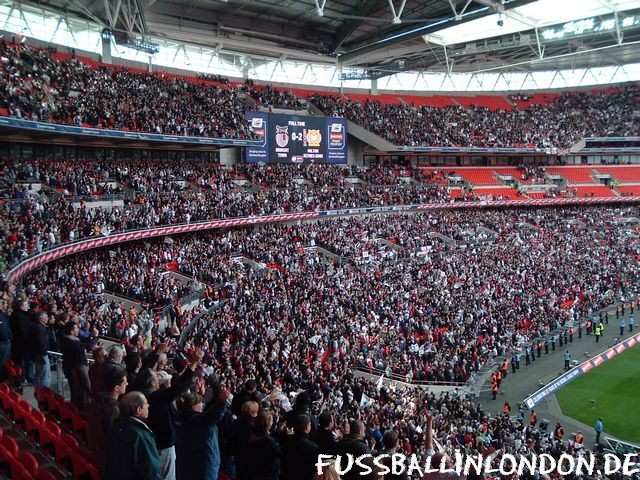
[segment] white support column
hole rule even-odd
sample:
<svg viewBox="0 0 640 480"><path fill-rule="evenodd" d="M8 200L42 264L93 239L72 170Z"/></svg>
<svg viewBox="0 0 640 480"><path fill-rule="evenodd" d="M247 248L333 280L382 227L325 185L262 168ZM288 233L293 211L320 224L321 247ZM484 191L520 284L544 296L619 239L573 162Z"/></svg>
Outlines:
<svg viewBox="0 0 640 480"><path fill-rule="evenodd" d="M537 50L537 55L541 61L544 57L544 47L541 43L540 40L539 31L537 27L535 29L536 40Z"/></svg>
<svg viewBox="0 0 640 480"><path fill-rule="evenodd" d="M377 79L372 79L371 82L371 90L370 90L372 95L378 95L378 88Z"/></svg>
<svg viewBox="0 0 640 480"><path fill-rule="evenodd" d="M109 25L111 28L115 28L120 12L121 4L121 0L104 0L105 11L106 13Z"/></svg>
<svg viewBox="0 0 640 480"><path fill-rule="evenodd" d="M78 42L73 31L73 29L71 23L69 21L67 16L64 16L63 18L69 32L75 44L78 44Z"/></svg>
<svg viewBox="0 0 640 480"><path fill-rule="evenodd" d="M448 0L449 5L453 12L455 18L457 19L459 16L459 15L454 4L453 4L452 0Z"/></svg>
<svg viewBox="0 0 640 480"><path fill-rule="evenodd" d="M618 65L611 76L609 83L614 83L614 79L618 72L620 68L620 66Z"/></svg>
<svg viewBox="0 0 640 480"><path fill-rule="evenodd" d="M400 24L401 22L401 16L405 7L406 3L406 0L402 0L400 7L396 13L396 10L394 4L394 0L388 0L388 2L392 15L392 23L396 24Z"/></svg>
<svg viewBox="0 0 640 480"><path fill-rule="evenodd" d="M24 26L26 30L30 32L31 35L32 33L32 32L29 26L29 23L26 18L22 9L22 7L20 3L18 6L18 10Z"/></svg>
<svg viewBox="0 0 640 480"><path fill-rule="evenodd" d="M324 17L324 9L327 0L322 0L320 4L319 0L315 0L316 10L317 15L322 17L323 15Z"/></svg>
<svg viewBox="0 0 640 480"><path fill-rule="evenodd" d="M3 29L5 29L9 22L12 17L15 8L15 4L13 3L12 2L10 9L3 26Z"/></svg>
<svg viewBox="0 0 640 480"><path fill-rule="evenodd" d="M617 44L620 45L623 43L623 33L620 28L620 21L617 10L616 12L615 10L614 15L616 32Z"/></svg>

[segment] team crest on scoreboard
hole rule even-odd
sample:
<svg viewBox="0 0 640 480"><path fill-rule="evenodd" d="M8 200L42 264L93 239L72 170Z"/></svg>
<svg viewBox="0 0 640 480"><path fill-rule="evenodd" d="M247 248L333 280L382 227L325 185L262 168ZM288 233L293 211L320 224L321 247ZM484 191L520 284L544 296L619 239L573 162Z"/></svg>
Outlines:
<svg viewBox="0 0 640 480"><path fill-rule="evenodd" d="M259 139L264 141L266 134L265 129L265 125L263 119L258 117L251 118L251 128L255 136Z"/></svg>
<svg viewBox="0 0 640 480"><path fill-rule="evenodd" d="M289 141L288 126L280 126L276 125L276 137L275 135L276 142L279 147L283 148L287 146Z"/></svg>
<svg viewBox="0 0 640 480"><path fill-rule="evenodd" d="M306 146L311 147L319 147L322 140L322 136L320 130L316 129L309 129L305 131L305 136L304 138L306 142Z"/></svg>
<svg viewBox="0 0 640 480"><path fill-rule="evenodd" d="M343 124L339 123L333 123L328 127L329 133L329 149L343 149L345 144L345 134Z"/></svg>

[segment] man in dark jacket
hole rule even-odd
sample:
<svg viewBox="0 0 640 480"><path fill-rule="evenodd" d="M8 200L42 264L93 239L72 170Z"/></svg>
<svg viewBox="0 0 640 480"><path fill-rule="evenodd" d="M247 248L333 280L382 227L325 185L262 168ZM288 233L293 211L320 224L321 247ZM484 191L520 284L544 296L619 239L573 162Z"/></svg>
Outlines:
<svg viewBox="0 0 640 480"><path fill-rule="evenodd" d="M127 386L127 379L126 372L121 368L114 366L109 366L101 372L103 377L102 382L106 391L97 393L94 399L89 414L88 445L94 457L95 464L99 466L104 444L105 436L109 428L118 418L120 414L118 399L120 396L125 394Z"/></svg>
<svg viewBox="0 0 640 480"><path fill-rule="evenodd" d="M149 413L149 405L144 395L139 392L130 392L123 397L120 403L120 412L121 416L109 429L105 441L105 447L102 466L102 480L161 480L160 469L160 460L156 446L154 435L144 422Z"/></svg>
<svg viewBox="0 0 640 480"><path fill-rule="evenodd" d="M260 404L260 397L257 391L257 382L252 379L246 381L244 385L242 390L236 394L233 398L231 408L232 413L237 417L241 417L241 409L243 404L247 401L254 401Z"/></svg>
<svg viewBox="0 0 640 480"><path fill-rule="evenodd" d="M0 381L6 379L7 377L5 366L9 360L11 355L12 342L13 336L9 324L9 319L6 314L6 304L4 299L0 299Z"/></svg>
<svg viewBox="0 0 640 480"><path fill-rule="evenodd" d="M32 325L32 315L29 309L29 303L25 299L16 303L11 314L9 322L13 337L12 345L11 358L15 363L23 368L24 376L28 382L32 382L33 370L30 358L29 343L30 330Z"/></svg>
<svg viewBox="0 0 640 480"><path fill-rule="evenodd" d="M370 447L364 441L365 426L360 420L352 420L349 425L349 433L338 443L337 450L337 455L343 456L341 465L347 465L348 461L346 455L349 454L356 458L363 455L371 455ZM348 473L343 476L343 480L356 480L362 478L360 473L367 470L359 469L354 463L354 467L350 469Z"/></svg>
<svg viewBox="0 0 640 480"><path fill-rule="evenodd" d="M317 419L310 412L311 402L311 398L308 392L302 391L296 398L295 404L292 410L288 412L285 417L288 428L295 428L296 419L298 415L306 415L310 418L311 424L311 435L315 434L319 427Z"/></svg>
<svg viewBox="0 0 640 480"><path fill-rule="evenodd" d="M149 369L141 370L136 380L137 387L147 397L149 404L149 417L147 423L155 435L157 448L160 455L162 467L162 477L166 480L175 480L175 445L176 437L175 428L176 412L173 402L186 392L192 384L194 373L198 363L202 358L202 354L199 350L195 355L191 364L172 386L160 390L157 373Z"/></svg>
<svg viewBox="0 0 640 480"><path fill-rule="evenodd" d="M333 430L334 425L333 418L330 412L325 411L320 414L318 419L319 423L319 428L312 440L318 445L321 454L330 455L335 455L338 442L335 434Z"/></svg>
<svg viewBox="0 0 640 480"><path fill-rule="evenodd" d="M284 437L281 442L282 448L282 480L312 480L316 472L316 464L320 450L317 444L316 444L308 438L311 431L311 421L308 415L301 414L295 418L294 427L294 435Z"/></svg>
<svg viewBox="0 0 640 480"><path fill-rule="evenodd" d="M40 312L37 316L37 322L32 325L29 339L30 345L31 360L34 366L33 382L34 386L49 387L51 383L51 373L48 355L49 345L48 316L46 312Z"/></svg>

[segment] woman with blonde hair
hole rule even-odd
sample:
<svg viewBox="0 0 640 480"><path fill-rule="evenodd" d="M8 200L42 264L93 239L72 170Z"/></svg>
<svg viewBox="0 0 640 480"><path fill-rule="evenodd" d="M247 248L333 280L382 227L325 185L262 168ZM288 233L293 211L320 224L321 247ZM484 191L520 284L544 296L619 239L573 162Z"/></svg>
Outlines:
<svg viewBox="0 0 640 480"><path fill-rule="evenodd" d="M280 446L270 434L273 423L273 417L271 413L263 410L258 413L258 415L255 420L254 428L250 436L248 462L249 480L279 480L281 471L281 450Z"/></svg>
<svg viewBox="0 0 640 480"><path fill-rule="evenodd" d="M234 422L232 428L233 432L232 437L232 450L235 461L236 469L236 480L249 480L247 465L248 461L249 438L259 411L259 404L254 401L247 401L242 404L240 411L240 415Z"/></svg>
<svg viewBox="0 0 640 480"><path fill-rule="evenodd" d="M323 468L322 474L316 474L313 480L340 480L340 477L336 471L335 466L336 461L337 460L333 459L329 461L329 465L324 467Z"/></svg>

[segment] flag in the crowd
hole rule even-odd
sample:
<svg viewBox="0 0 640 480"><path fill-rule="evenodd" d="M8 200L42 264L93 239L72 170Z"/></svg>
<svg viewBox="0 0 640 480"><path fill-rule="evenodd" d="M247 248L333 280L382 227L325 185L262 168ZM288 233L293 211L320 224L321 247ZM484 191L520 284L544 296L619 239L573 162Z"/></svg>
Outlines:
<svg viewBox="0 0 640 480"><path fill-rule="evenodd" d="M444 449L441 444L440 444L436 438L433 438L433 442L436 448L437 452L443 452L444 450Z"/></svg>
<svg viewBox="0 0 640 480"><path fill-rule="evenodd" d="M364 393L363 392L362 397L360 403L360 409L363 409L367 407L372 404L373 404L373 400Z"/></svg>
<svg viewBox="0 0 640 480"><path fill-rule="evenodd" d="M332 347L328 348L327 349L322 356L321 361L322 364L325 364L328 360L330 357L332 353Z"/></svg>
<svg viewBox="0 0 640 480"><path fill-rule="evenodd" d="M376 389L379 391L383 386L383 384L384 374L382 374L378 380L376 384Z"/></svg>
<svg viewBox="0 0 640 480"><path fill-rule="evenodd" d="M570 299L565 301L560 304L560 308L565 309L569 309L574 304L574 300L572 299Z"/></svg>

